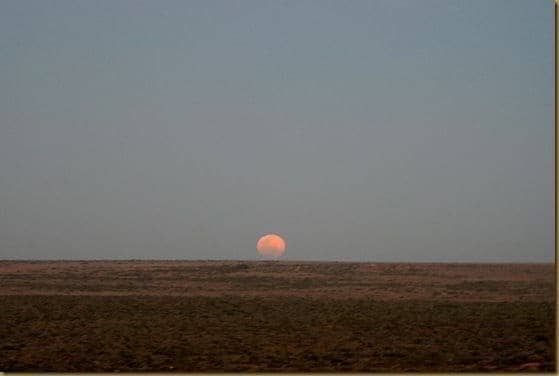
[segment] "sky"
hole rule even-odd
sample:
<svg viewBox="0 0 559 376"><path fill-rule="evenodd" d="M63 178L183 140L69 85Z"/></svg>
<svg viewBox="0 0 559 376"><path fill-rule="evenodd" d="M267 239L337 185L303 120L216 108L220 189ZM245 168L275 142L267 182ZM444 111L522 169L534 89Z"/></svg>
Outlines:
<svg viewBox="0 0 559 376"><path fill-rule="evenodd" d="M554 258L553 0L419 0L285 1L281 0L97 1L2 0L0 8L0 259L259 259L255 246L259 235L278 232L288 244L284 260L318 260L398 262L551 262Z"/></svg>

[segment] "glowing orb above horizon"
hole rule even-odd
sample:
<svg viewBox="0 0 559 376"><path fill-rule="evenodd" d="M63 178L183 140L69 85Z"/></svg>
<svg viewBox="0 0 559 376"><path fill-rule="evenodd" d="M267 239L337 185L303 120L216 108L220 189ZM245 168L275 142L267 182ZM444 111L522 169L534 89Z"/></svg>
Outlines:
<svg viewBox="0 0 559 376"><path fill-rule="evenodd" d="M263 256L267 258L271 258L275 259L280 257L284 254L286 247L286 243L282 237L276 234L266 234L258 239L256 246L258 253Z"/></svg>

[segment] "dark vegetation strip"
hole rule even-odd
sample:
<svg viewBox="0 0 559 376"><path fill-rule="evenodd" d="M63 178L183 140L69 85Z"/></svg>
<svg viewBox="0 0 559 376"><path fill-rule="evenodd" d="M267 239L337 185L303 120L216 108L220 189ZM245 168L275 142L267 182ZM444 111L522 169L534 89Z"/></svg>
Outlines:
<svg viewBox="0 0 559 376"><path fill-rule="evenodd" d="M227 297L223 298L192 297L0 296L0 369L7 371L218 371L461 371L518 370L523 364L534 363L539 370L551 371L555 368L554 304L546 302L518 302L510 303L419 301L377 301L370 299L332 300L288 297L268 298Z"/></svg>

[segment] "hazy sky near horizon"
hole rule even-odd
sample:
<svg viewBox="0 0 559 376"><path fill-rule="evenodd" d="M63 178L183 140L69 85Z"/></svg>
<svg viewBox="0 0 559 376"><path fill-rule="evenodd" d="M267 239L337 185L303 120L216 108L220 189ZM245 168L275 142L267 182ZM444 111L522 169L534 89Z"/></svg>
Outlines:
<svg viewBox="0 0 559 376"><path fill-rule="evenodd" d="M551 262L554 258L553 67L553 0L338 1L53 1L3 0L0 7L0 259L259 259L254 246L259 235L269 232L279 233L287 240L286 260L455 261Z"/></svg>

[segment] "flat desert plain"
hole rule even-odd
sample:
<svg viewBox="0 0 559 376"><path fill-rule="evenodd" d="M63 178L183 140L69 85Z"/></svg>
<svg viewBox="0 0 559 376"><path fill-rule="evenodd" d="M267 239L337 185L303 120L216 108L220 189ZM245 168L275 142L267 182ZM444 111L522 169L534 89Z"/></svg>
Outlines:
<svg viewBox="0 0 559 376"><path fill-rule="evenodd" d="M393 372L416 371L555 371L555 264L466 264L234 261L0 261L0 371L144 371L161 372L178 371Z"/></svg>

